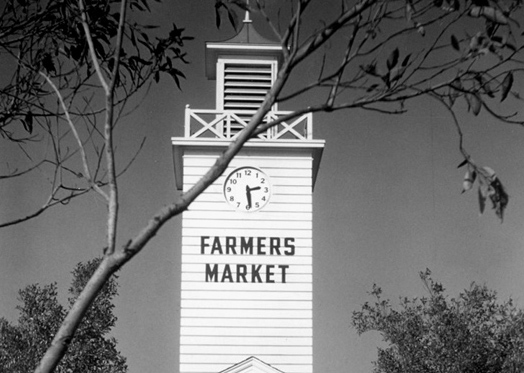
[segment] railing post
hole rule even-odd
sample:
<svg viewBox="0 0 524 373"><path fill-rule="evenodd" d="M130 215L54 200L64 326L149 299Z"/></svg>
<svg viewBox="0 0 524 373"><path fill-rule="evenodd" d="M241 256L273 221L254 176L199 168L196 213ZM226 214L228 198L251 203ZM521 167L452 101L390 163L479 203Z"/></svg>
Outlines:
<svg viewBox="0 0 524 373"><path fill-rule="evenodd" d="M225 131L225 138L230 139L231 137L231 115L230 113L226 111Z"/></svg>
<svg viewBox="0 0 524 373"><path fill-rule="evenodd" d="M313 138L313 126L312 113L307 113L306 125L307 133L306 139L308 139L308 140Z"/></svg>
<svg viewBox="0 0 524 373"><path fill-rule="evenodd" d="M185 122L184 127L185 133L184 137L189 138L190 136L190 106L187 104L185 108Z"/></svg>

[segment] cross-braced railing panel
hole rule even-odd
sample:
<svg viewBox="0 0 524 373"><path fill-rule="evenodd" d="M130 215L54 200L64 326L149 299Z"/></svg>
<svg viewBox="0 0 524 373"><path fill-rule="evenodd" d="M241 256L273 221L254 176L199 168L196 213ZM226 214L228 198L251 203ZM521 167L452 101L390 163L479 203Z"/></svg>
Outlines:
<svg viewBox="0 0 524 373"><path fill-rule="evenodd" d="M234 139L242 129L248 125L250 117L254 114L252 111L211 110L191 109L186 106L185 121L185 138L211 138ZM259 139L272 140L279 139L308 140L312 139L312 114L308 113L287 121L283 121L257 136ZM268 123L279 119L292 112L284 111L270 111L263 120Z"/></svg>

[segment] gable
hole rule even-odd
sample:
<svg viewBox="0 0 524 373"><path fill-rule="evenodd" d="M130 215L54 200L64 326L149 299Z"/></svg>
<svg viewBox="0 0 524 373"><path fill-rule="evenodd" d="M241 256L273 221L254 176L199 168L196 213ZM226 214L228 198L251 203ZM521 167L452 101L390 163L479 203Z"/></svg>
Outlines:
<svg viewBox="0 0 524 373"><path fill-rule="evenodd" d="M283 373L281 370L277 369L257 358L252 356L247 359L228 368L219 373Z"/></svg>

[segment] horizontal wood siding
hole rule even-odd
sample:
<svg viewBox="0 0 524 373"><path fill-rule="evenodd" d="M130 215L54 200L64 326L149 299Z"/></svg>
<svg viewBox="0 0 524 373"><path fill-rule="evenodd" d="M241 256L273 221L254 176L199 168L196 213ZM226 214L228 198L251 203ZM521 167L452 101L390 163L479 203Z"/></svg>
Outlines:
<svg viewBox="0 0 524 373"><path fill-rule="evenodd" d="M313 328L312 323L312 157L295 155L269 156L253 152L235 158L224 174L197 199L183 216L181 308L180 373L217 373L253 355L286 373L312 373ZM258 212L247 213L237 212L223 200L223 184L227 175L236 168L248 165L259 168L270 177L272 191L270 203ZM216 155L186 152L184 159L184 190L188 190L215 163ZM242 239L245 245L242 250Z"/></svg>

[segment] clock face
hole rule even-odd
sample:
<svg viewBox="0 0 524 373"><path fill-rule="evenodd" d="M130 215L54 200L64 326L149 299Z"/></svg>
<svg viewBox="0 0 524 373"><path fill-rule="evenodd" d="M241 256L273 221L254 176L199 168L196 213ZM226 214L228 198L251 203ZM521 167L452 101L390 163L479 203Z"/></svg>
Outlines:
<svg viewBox="0 0 524 373"><path fill-rule="evenodd" d="M238 211L250 212L262 209L269 201L271 193L271 187L269 177L262 171L253 167L241 167L230 173L225 180L223 193L226 201Z"/></svg>

